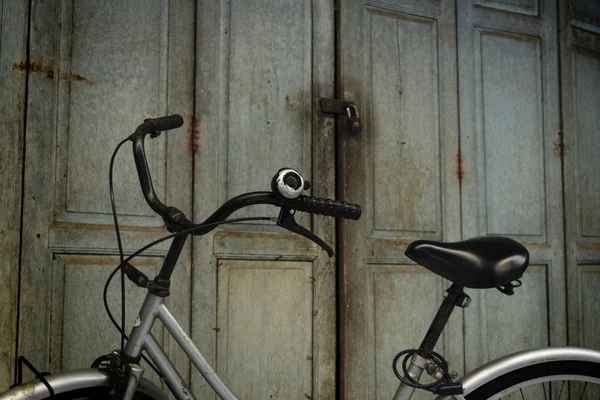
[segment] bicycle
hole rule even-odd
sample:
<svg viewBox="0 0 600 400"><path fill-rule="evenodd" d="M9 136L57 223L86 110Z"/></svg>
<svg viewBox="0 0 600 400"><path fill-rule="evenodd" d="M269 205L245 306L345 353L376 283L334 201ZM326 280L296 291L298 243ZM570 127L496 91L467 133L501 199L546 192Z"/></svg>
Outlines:
<svg viewBox="0 0 600 400"><path fill-rule="evenodd" d="M170 278L184 244L190 234L201 235L208 233L220 224L235 221L226 219L236 210L250 205L269 204L280 208L277 225L312 240L332 256L334 252L323 240L296 223L294 216L296 211L349 219L360 219L360 206L343 202L306 196L301 193L310 186L295 169L283 168L272 179L270 192L257 192L242 194L227 201L202 223L194 224L179 210L161 203L154 190L144 151L144 136L157 137L161 132L179 127L183 124L183 117L176 115L154 119L147 119L123 143L132 140L135 161L144 197L151 208L162 217L173 239L159 274L152 281L128 262L150 244L124 260L114 272L121 268L130 280L148 290L138 318L122 351L116 350L97 359L91 368L46 375L38 372L24 359L37 378L22 384L20 363L18 384L0 395L0 400L60 398L71 399L84 397L162 400L167 398L161 390L142 376L144 371L141 365L142 351L147 354L176 399L195 399L178 372L151 333L155 320L159 319L219 397L225 400L238 400L220 379L165 306L165 298L169 296ZM420 240L409 245L405 254L414 261L453 283L450 287L419 348L400 351L391 364L400 382L393 400L409 400L416 389L424 389L438 395L438 399L494 399L517 392L523 395L523 389L541 383L545 399L547 390L562 396L565 379L585 383L567 388L567 394L571 389L583 398L590 383L600 385L600 352L588 349L569 347L547 348L518 352L487 363L454 382L443 357L433 350L455 307L468 307L470 299L462 288L497 289L510 296L520 284L519 280L529 263L529 254L525 247L510 238L495 236L477 238L451 243ZM435 379L433 383L419 383L424 371ZM596 389L591 398L600 400L600 390ZM556 381L564 381L561 386L550 385Z"/></svg>

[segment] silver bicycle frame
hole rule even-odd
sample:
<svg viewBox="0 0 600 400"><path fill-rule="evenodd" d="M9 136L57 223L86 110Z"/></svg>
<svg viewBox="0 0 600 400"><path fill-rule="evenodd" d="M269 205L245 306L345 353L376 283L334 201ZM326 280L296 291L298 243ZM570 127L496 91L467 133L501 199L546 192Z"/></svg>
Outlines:
<svg viewBox="0 0 600 400"><path fill-rule="evenodd" d="M160 320L194 365L222 400L237 400L237 398L221 380L166 307L164 303L164 298L148 292L125 348L124 353L127 358L139 359L142 351L146 351L163 376L165 382L175 397L180 400L195 400L195 398L161 347L151 333L152 328L156 319ZM138 384L139 380L143 373L143 368L138 364L130 364L129 379L123 400L131 400Z"/></svg>

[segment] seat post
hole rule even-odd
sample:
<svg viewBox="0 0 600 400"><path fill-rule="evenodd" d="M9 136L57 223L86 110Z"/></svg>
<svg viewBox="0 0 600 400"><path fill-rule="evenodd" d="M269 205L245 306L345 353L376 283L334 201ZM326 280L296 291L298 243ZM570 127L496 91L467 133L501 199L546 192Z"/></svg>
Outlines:
<svg viewBox="0 0 600 400"><path fill-rule="evenodd" d="M468 307L471 300L469 296L463 292L463 287L455 283L454 282L446 292L448 293L445 297L432 322L417 352L418 355L424 358L429 358L430 355L438 341L441 334L449 319L452 312L456 306L463 308Z"/></svg>

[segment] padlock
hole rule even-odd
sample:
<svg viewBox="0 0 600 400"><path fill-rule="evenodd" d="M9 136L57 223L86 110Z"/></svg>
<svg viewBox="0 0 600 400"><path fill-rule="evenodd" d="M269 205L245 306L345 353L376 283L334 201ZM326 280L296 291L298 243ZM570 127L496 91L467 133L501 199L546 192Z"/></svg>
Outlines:
<svg viewBox="0 0 600 400"><path fill-rule="evenodd" d="M346 108L347 120L348 128L347 126L348 131L352 134L361 134L362 130L360 119L357 108L353 103Z"/></svg>

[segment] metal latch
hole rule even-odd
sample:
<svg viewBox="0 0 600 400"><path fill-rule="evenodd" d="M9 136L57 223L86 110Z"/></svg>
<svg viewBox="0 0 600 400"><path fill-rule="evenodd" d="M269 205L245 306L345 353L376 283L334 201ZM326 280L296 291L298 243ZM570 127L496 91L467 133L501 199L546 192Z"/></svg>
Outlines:
<svg viewBox="0 0 600 400"><path fill-rule="evenodd" d="M321 98L320 101L320 113L333 118L339 116L338 123L340 123L342 130L345 126L345 131L352 134L358 134L362 132L362 128L360 118L357 107L353 102L335 99Z"/></svg>

